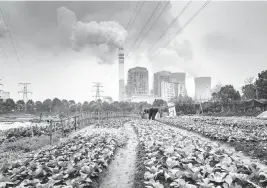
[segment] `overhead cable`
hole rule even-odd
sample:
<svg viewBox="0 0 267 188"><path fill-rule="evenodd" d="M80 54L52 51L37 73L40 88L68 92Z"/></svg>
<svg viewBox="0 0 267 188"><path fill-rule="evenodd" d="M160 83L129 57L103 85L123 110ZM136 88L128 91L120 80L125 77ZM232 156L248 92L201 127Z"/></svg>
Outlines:
<svg viewBox="0 0 267 188"><path fill-rule="evenodd" d="M164 32L163 32L159 38L151 47L148 51L148 53L150 53L156 44L161 41L161 40L172 26L177 22L181 15L182 15L192 2L192 0L188 2L179 14L175 17L171 23L171 25L170 23Z"/></svg>
<svg viewBox="0 0 267 188"><path fill-rule="evenodd" d="M150 28L148 30L143 38L143 40L142 38L136 48L137 50L141 44L148 35L152 29L155 25L156 23L159 19L168 6L170 2L170 0L165 4L165 5L161 12L160 13L154 21L153 24L151 24Z"/></svg>
<svg viewBox="0 0 267 188"><path fill-rule="evenodd" d="M161 53L161 51L167 47L171 42L172 41L188 26L196 17L210 2L212 0L209 0L203 5L202 6L189 20L188 20L181 29L177 31L169 41L165 44L163 48L162 48L153 54L156 54L152 56L152 60L151 58L150 61L151 63L152 61L157 55Z"/></svg>
<svg viewBox="0 0 267 188"><path fill-rule="evenodd" d="M148 20L140 32L138 36L133 44L130 49L127 55L127 58L130 53L132 49L135 45L137 41L138 41L141 36L141 35L147 26L150 22L156 12L156 11L159 7L161 3L161 0L157 5L154 10L150 16Z"/></svg>

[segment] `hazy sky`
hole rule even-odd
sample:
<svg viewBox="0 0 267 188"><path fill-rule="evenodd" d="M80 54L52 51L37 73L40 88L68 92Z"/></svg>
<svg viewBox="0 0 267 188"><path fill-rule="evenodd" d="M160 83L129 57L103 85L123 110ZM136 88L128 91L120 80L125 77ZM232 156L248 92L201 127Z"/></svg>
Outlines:
<svg viewBox="0 0 267 188"><path fill-rule="evenodd" d="M92 82L103 82L104 96L110 96L114 99L118 100L118 65L116 57L116 49L125 42L126 55L159 2L145 2L133 25L126 32L126 27L132 17L133 13L138 2L50 2L5 2L1 1L0 4L13 39L19 57L20 63L18 61L2 17L0 17L0 78L4 85L3 89L11 92L11 97L15 99L23 98L17 92L22 89L17 83L22 82L30 82L29 90L33 92L32 100L40 100L57 97L82 101L92 99ZM165 4L161 3L152 20L138 39L144 41L139 45L139 40L132 52L125 62L125 80L129 68L136 66L148 67L150 74L150 88L152 81L152 73L161 70L166 70L174 72L187 72L187 86L190 96L194 93L193 76L211 76L213 85L217 83L226 84L232 84L238 88L243 84L245 79L252 76L256 77L258 73L267 68L267 24L266 20L267 14L267 2L213 1L191 22L177 38L150 63L146 52L156 43L149 56L151 58L156 50L164 46L166 42L205 2L194 1L169 31L163 39L159 41L159 37L187 3L172 1L164 13L144 40L147 31L153 21Z"/></svg>

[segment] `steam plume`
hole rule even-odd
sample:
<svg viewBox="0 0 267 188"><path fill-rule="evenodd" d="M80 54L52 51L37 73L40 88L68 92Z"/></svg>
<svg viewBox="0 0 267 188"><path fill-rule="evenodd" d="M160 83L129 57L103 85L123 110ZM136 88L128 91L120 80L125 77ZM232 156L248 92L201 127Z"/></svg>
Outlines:
<svg viewBox="0 0 267 188"><path fill-rule="evenodd" d="M74 49L77 50L84 47L89 44L89 45L96 44L94 45L106 44L111 48L117 48L123 46L125 42L127 36L127 32L125 30L119 23L111 21L107 22L102 22L98 23L94 21L92 21L88 23L84 23L80 21L76 24L76 25L72 33L71 41Z"/></svg>

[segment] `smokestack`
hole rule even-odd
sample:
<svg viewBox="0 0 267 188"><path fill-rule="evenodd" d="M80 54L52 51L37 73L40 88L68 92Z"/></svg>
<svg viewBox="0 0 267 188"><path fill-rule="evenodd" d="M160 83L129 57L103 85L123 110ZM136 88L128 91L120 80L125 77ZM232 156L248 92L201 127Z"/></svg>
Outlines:
<svg viewBox="0 0 267 188"><path fill-rule="evenodd" d="M123 101L124 99L124 50L123 48L119 48L118 56L119 60L119 101Z"/></svg>

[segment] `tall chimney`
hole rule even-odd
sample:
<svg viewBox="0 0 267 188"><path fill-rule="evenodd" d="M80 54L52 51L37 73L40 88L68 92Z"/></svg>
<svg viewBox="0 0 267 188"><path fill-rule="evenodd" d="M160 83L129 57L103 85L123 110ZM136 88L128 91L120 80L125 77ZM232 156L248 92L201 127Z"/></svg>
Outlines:
<svg viewBox="0 0 267 188"><path fill-rule="evenodd" d="M124 50L123 48L119 48L118 56L119 60L119 101L123 101L124 99Z"/></svg>

